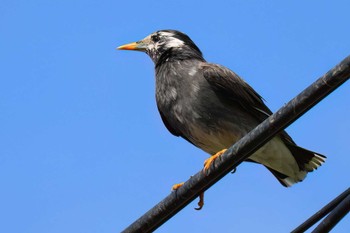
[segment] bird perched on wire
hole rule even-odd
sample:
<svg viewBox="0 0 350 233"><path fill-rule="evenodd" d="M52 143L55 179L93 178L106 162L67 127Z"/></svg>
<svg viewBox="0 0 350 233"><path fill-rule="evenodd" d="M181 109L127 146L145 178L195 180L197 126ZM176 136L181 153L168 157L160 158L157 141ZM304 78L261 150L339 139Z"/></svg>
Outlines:
<svg viewBox="0 0 350 233"><path fill-rule="evenodd" d="M175 30L159 30L139 41L118 47L121 50L135 50L147 53L155 64L156 88L156 99L158 110L167 129L175 136L179 136L212 155L204 164L204 170L209 169L211 164L228 148L272 114L271 110L265 105L262 98L257 92L235 73L226 67L216 64L206 62L200 50L186 34ZM299 147L286 132L282 131L275 137L249 157L249 161L260 163L270 170L282 185L288 187L303 180L307 173L317 169L325 160L326 156Z"/></svg>

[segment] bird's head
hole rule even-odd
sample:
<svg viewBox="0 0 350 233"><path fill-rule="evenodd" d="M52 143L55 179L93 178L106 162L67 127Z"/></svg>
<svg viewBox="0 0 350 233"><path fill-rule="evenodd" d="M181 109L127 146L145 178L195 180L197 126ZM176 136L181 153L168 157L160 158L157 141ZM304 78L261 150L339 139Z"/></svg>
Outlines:
<svg viewBox="0 0 350 233"><path fill-rule="evenodd" d="M156 65L159 60L161 56L171 51L171 54L175 56L180 58L184 55L190 56L191 55L203 59L202 54L198 47L194 43L187 35L181 32L174 30L160 30L149 35L143 39L139 41L123 45L116 49L123 50L132 50L141 51L147 53L151 58Z"/></svg>

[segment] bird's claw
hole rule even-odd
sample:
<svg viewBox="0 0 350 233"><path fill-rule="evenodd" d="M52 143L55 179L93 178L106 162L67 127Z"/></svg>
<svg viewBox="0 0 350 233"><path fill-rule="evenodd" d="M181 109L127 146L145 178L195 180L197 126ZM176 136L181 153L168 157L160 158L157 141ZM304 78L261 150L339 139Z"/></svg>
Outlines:
<svg viewBox="0 0 350 233"><path fill-rule="evenodd" d="M197 210L201 210L204 205L204 192L200 194L199 197L198 207L193 209Z"/></svg>
<svg viewBox="0 0 350 233"><path fill-rule="evenodd" d="M173 191L174 191L181 187L184 183L185 182L180 182L182 183L174 184L171 189Z"/></svg>
<svg viewBox="0 0 350 233"><path fill-rule="evenodd" d="M224 153L227 149L224 149L220 151L213 155L207 159L205 160L204 165L204 171L210 170L209 169L211 165L218 157Z"/></svg>
<svg viewBox="0 0 350 233"><path fill-rule="evenodd" d="M204 205L204 192L200 194L199 197L198 207L194 209L197 210L201 210ZM175 184L173 185L171 190L174 191L175 191L181 187L182 185L183 187L184 182L180 182L182 183Z"/></svg>

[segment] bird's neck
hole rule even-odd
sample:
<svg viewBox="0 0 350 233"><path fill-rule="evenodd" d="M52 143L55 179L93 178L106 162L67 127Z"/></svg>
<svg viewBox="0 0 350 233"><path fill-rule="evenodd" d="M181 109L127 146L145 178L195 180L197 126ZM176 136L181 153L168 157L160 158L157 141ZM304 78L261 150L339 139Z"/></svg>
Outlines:
<svg viewBox="0 0 350 233"><path fill-rule="evenodd" d="M164 52L154 61L155 65L156 68L167 62L172 61L194 60L204 61L206 61L205 60L200 52L186 47L181 47L183 48L173 48L169 49Z"/></svg>

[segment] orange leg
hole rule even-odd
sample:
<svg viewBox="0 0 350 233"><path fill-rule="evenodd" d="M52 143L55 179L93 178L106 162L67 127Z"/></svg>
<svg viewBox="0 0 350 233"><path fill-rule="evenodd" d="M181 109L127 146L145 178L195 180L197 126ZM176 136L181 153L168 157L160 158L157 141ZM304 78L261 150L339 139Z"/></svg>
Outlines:
<svg viewBox="0 0 350 233"><path fill-rule="evenodd" d="M174 184L172 187L172 191L174 191L181 187L184 183L185 182L180 182L182 183Z"/></svg>
<svg viewBox="0 0 350 233"><path fill-rule="evenodd" d="M209 158L205 160L204 165L204 170L207 171L210 167L211 165L215 160L216 159L226 151L228 149L224 149L220 151L213 155Z"/></svg>
<svg viewBox="0 0 350 233"><path fill-rule="evenodd" d="M228 149L224 149L220 151L213 155L204 162L204 170L207 171L210 167L211 165L215 160L216 159L226 151ZM201 210L204 205L204 192L200 194L199 197L198 207L194 209L199 210ZM172 191L176 191L179 188L185 183L183 182L181 183L179 183L172 186Z"/></svg>
<svg viewBox="0 0 350 233"><path fill-rule="evenodd" d="M200 194L199 197L198 207L194 209L197 210L201 210L204 205L204 192ZM185 183L183 182L181 183L179 183L172 186L172 191L176 191L179 188Z"/></svg>

